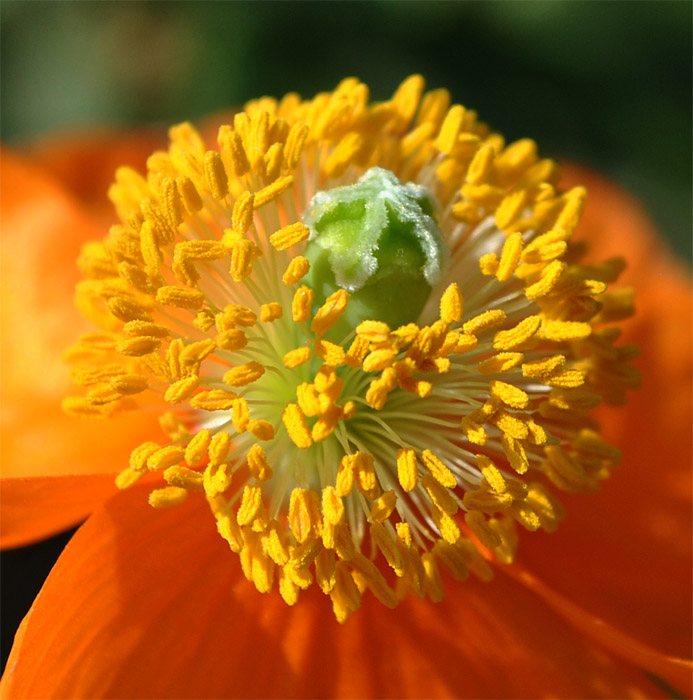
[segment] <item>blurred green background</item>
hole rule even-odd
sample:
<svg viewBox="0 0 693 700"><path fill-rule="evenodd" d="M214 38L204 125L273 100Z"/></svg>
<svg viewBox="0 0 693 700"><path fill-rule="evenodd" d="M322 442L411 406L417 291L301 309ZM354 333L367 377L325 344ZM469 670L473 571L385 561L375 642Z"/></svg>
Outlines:
<svg viewBox="0 0 693 700"><path fill-rule="evenodd" d="M537 140L544 154L577 160L601 170L637 194L680 255L691 260L691 51L693 3L686 1L522 1L508 2L371 0L366 2L176 1L151 2L1 0L2 139L19 143L51 130L102 124L121 126L188 119L265 94L278 95L295 90L306 96L331 88L345 75L356 75L370 84L373 99L385 99L410 72L422 72L431 87L449 87L455 100L478 110L482 118L511 139L529 135Z"/></svg>

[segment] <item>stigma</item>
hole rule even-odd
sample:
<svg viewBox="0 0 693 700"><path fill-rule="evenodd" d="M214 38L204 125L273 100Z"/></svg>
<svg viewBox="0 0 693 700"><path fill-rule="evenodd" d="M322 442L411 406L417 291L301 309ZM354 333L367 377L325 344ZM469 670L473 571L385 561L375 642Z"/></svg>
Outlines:
<svg viewBox="0 0 693 700"><path fill-rule="evenodd" d="M344 622L368 593L392 608L406 595L442 599L444 569L456 579L492 577L494 562L512 563L520 529L554 531L564 515L556 491L595 491L618 461L618 450L603 440L590 413L602 400L618 404L639 379L629 364L637 349L619 345L615 322L633 312L629 292L608 290L623 267L619 259L584 266L572 241L586 194L583 188L560 191L556 163L539 158L532 140L508 144L442 90L423 91L423 78L412 75L385 103L369 104L367 86L352 78L306 102L295 95L252 102L219 130L213 149L189 123L170 129L170 148L150 156L145 176L121 167L109 194L121 221L103 240L86 245L78 262L84 276L76 291L76 306L96 327L65 353L81 393L64 399L64 410L76 417L113 419L125 411L158 410L162 432L134 448L115 485L128 489L149 473L160 475L148 497L153 508L174 507L188 498L205 498L218 531L260 593L276 589L289 605L297 604L301 590L317 585L330 600L337 619Z"/></svg>

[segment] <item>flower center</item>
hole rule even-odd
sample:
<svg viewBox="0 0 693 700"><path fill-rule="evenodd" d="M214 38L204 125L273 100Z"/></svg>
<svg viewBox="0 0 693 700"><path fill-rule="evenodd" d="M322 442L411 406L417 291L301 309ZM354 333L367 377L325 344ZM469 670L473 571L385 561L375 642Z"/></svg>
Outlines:
<svg viewBox="0 0 693 700"><path fill-rule="evenodd" d="M154 508L174 506L190 496L206 498L220 534L240 557L245 576L263 593L276 587L289 605L313 582L329 597L339 621L358 608L366 588L390 607L407 594L442 598L441 566L457 578L492 576L490 561L511 562L517 545L516 528L555 530L563 512L552 490L593 491L617 461L619 451L603 442L589 413L601 400L619 402L638 377L627 365L635 350L614 345L619 332L607 324L631 313L629 293L606 290L622 268L618 260L584 267L569 246L585 196L583 188L559 192L555 164L537 158L535 144L525 139L509 146L441 89L422 95L422 78L413 75L386 104L368 105L366 86L348 78L333 92L302 103L295 95L252 103L218 132L218 150L207 150L201 136L188 124L172 128L170 149L150 156L146 178L124 167L109 192L121 220L101 243L87 244L78 263L85 276L75 293L78 309L102 330L83 335L66 356L85 395L65 398L64 410L78 417L114 418L125 410L158 410L165 437L136 446L116 485L128 489L147 473L160 473L162 483L148 497Z"/></svg>
<svg viewBox="0 0 693 700"><path fill-rule="evenodd" d="M356 183L316 193L302 218L312 233L305 253L311 265L306 281L315 292L317 302L322 304L328 295L340 288L351 292L348 307L333 332L334 338L353 328L361 321L368 319L383 321L394 328L417 319L430 295L433 286L441 280L449 252L433 217L433 212L437 204L424 186L412 184L402 185L393 173L376 166L367 171Z"/></svg>

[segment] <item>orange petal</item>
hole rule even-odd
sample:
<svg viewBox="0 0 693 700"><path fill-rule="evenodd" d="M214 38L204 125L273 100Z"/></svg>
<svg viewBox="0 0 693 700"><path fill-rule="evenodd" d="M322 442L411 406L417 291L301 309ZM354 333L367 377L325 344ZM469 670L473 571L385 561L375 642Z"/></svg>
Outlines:
<svg viewBox="0 0 693 700"><path fill-rule="evenodd" d="M129 451L137 444L158 431L153 416L122 415L113 423L80 421L63 414L60 404L63 397L74 390L60 355L88 325L81 322L73 304L73 286L77 280L76 258L83 242L100 234L99 230L59 185L30 163L5 150L1 153L3 180L0 208L2 219L2 269L1 274L2 332L0 336L2 370L1 377L2 427L1 456L2 474L4 478L50 475L71 475L115 472L127 465ZM15 546L68 527L86 515L93 496L63 496L46 505L42 498L50 492L32 485L33 501L21 501L15 485L7 495L13 506L3 513L7 546ZM50 515L41 511L50 508Z"/></svg>
<svg viewBox="0 0 693 700"><path fill-rule="evenodd" d="M620 247L629 258L630 269L623 277L636 287L638 312L634 319L624 323L624 342L637 342L642 352L636 364L643 373L643 389L630 395L627 406L603 410L600 414L607 439L623 449L622 463L598 495L562 497L569 515L554 536L536 534L526 538L520 547L519 560L551 588L569 596L572 601L643 642L672 655L690 657L693 622L691 565L692 489L691 480L691 427L693 423L691 401L693 355L691 351L692 287L689 279L656 236L651 222L634 200L621 190L590 172L569 170L569 183L586 182L590 192L581 232L596 244L598 257L614 255Z"/></svg>
<svg viewBox="0 0 693 700"><path fill-rule="evenodd" d="M112 475L83 475L77 476L10 478L0 480L0 547L4 549L26 545L63 530L83 520L102 502L114 494L115 488Z"/></svg>
<svg viewBox="0 0 693 700"><path fill-rule="evenodd" d="M116 221L114 210L107 196L108 190L113 181L116 169L121 166L130 166L141 172L145 172L146 160L155 150L165 148L167 144L165 129L141 128L136 130L122 131L104 129L53 134L34 144L31 149L31 155L42 168L56 179L79 201L81 206L106 227Z"/></svg>
<svg viewBox="0 0 693 700"><path fill-rule="evenodd" d="M492 583L449 583L451 595L440 605L410 598L395 610L388 610L366 593L361 609L341 627L332 617L328 598L309 590L294 608L287 607L275 592L261 596L241 577L238 561L214 531L213 520L201 498L167 511L155 512L146 505L146 490L136 487L113 498L78 531L55 566L17 636L2 684L2 697L122 697L134 698L227 697L561 697L650 698L666 696L644 674L593 645L532 591L502 574Z"/></svg>

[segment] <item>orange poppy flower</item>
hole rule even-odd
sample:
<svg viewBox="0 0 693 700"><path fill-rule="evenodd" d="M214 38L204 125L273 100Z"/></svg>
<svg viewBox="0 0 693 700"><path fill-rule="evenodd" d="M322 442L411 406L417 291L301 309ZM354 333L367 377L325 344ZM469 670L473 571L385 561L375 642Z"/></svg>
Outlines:
<svg viewBox="0 0 693 700"><path fill-rule="evenodd" d="M103 247L81 247L98 236L105 209L97 191L118 159L139 167L157 137L99 138L41 147L29 158L3 152L3 432L2 545L19 547L88 517L58 561L19 630L1 686L3 697L663 697L690 690L691 562L690 542L691 292L689 279L662 247L647 218L626 194L588 171L567 167L557 194L555 165L537 160L529 141L507 147L469 112L447 105L445 91L428 93L411 128L423 85L414 76L384 105L365 107L363 86L348 80L333 94L302 107L294 97L249 105L250 119L221 130L221 154L196 152L197 136L188 126L173 132L173 150L149 161L150 185L123 170L113 196L122 216L135 191L185 192L175 228L189 236L195 225L211 227L231 253L235 289L255 289L238 241L255 241L260 278L267 259L281 262L289 297L264 298L267 325L279 309L318 335L291 350L273 336L287 370L297 370L307 355L331 352L331 368L345 360L336 338L316 331L341 297L311 309L299 282L307 257L286 252L305 229L286 219L282 173L296 169L312 243L326 229L349 238L357 201L377 209L368 187L341 189L366 171L410 217L426 257L409 286L424 286L421 269L436 271L436 228L458 231L450 262L482 285L431 281L443 300L428 326L394 337L377 318L355 327L368 353L351 364L357 373L372 374L371 387L354 410L330 390L338 384L325 368L301 377L319 396L313 416L309 389L300 389L294 412L274 421L264 418L281 386L263 387L258 362L223 363L240 334L257 348L256 318L233 324L207 316L217 244L196 245L212 263L169 253L151 197L139 219L122 218L157 243L139 269L168 254L156 290L126 263L119 273L151 298L114 294L117 324L90 291L115 279ZM594 496L560 495L568 515L555 534L514 531L514 520L529 530L554 529L559 507L546 488L522 480L528 467L573 492L597 484L612 460L613 450L584 423L575 430L559 411L561 400L582 416L573 384L603 365L579 348L583 329L604 302L603 319L625 313L629 297L618 292L607 297L598 279L616 268L563 267L564 241L575 223L581 183L591 192L576 238L587 238L600 260L621 253L630 264L621 281L637 288L639 315L623 323L625 340L640 344L643 387L624 407L599 409L603 438L623 449L623 463ZM163 421L172 442L151 448L162 408L155 397L130 412L146 364L154 371L159 325L178 338L190 310L198 332L216 339L182 376L158 369L170 405L187 407ZM342 425L345 442L356 447L314 513L311 481L279 500L277 517L262 516L262 499L285 462L329 441ZM380 395L407 411L399 391L442 427L446 415L462 416L464 435L447 442L429 429L420 448L417 422L400 425L393 410L388 426L402 435L394 479L366 468L386 462L385 435L369 441L367 428L349 427L352 412L382 417ZM87 399L67 401L69 411L114 413L107 421L79 422L58 410L69 389L58 348L68 347L80 333L88 333L72 359L115 337L128 368L99 383L84 372L105 372L101 359L71 372L87 386ZM323 572L345 531L358 548L372 538L382 555L340 555L331 578ZM72 313L76 258L92 282L78 288L78 306L108 328L98 336ZM308 208L312 182L300 168L298 135L310 164L320 151L323 195ZM310 556L321 559L310 574L331 597L338 623L315 584L294 600L306 572L291 562ZM468 404L464 411L448 400L444 417L428 399L456 381ZM211 401L227 401L235 422L234 445L221 436ZM356 534L366 517L340 515L340 503L368 503L369 536ZM190 329L191 343L162 355L180 369L180 352L200 353L202 340ZM136 354L123 326L148 329L147 352ZM383 387L405 351L419 375L398 375L394 386ZM475 232L484 245L472 247L476 268L464 267L458 252ZM366 168L375 163L427 186L426 192ZM249 182L267 208L251 216L243 207ZM407 531L433 532L429 552L413 537L405 554ZM527 370L504 375L499 365L521 354ZM223 367L224 381L238 392L220 389L207 356ZM244 487L218 486L225 463ZM584 284L577 269L598 277L579 293L557 287ZM416 342L444 326L447 336L436 346ZM473 294L500 287L485 307L475 307ZM321 134L315 140L291 125L305 119ZM472 371L484 389L465 388L461 373ZM556 432L546 453L537 435L544 429ZM218 499L235 493L241 505L237 512ZM606 378L604 388L619 398L621 382ZM291 557L278 564L280 542L289 542ZM469 517L453 517L452 493ZM602 352L614 354L610 337L600 336ZM186 171L175 151L202 168ZM435 217L428 214L428 197L442 205ZM224 461L240 444L247 457ZM387 234L395 213L376 224ZM196 264L211 277L196 284ZM633 376L609 364L627 385ZM375 300L368 312L389 314ZM558 367L532 377L548 361ZM332 122L324 119L340 97Z"/></svg>

